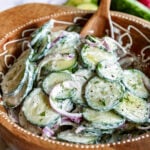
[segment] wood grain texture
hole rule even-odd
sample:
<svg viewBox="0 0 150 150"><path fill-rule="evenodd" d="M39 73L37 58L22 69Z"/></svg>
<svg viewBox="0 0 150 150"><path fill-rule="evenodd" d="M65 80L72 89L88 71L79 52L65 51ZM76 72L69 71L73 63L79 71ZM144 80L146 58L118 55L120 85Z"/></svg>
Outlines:
<svg viewBox="0 0 150 150"><path fill-rule="evenodd" d="M0 13L0 40L1 38L0 45L0 52L3 52L3 44L13 39L17 39L20 35L21 31L27 28L32 27L39 27L42 23L46 21L46 20L32 22L26 26L23 25L32 20L60 12L61 13L65 11L71 12L76 10L75 8L67 7L52 6L45 4L27 4L25 5L19 6L6 11ZM75 145L69 146L65 143L63 147L60 142L48 142L23 131L16 125L10 123L6 118L8 118L5 110L0 104L0 133L2 137L11 147L15 147L18 150L82 150L94 150L97 148L82 148ZM150 39L150 28L147 26L150 26L150 23L136 17L133 17L129 15L124 15L124 18L120 17L121 13L111 12L112 20L118 23L124 27L126 27L131 24L141 29L144 34ZM139 141L128 142L124 144L123 143L104 147L98 147L99 150L150 150L150 138L145 138ZM140 52L139 49L144 45L150 44L143 39L139 38L139 34L135 31L131 31L131 35L132 35L135 42L131 50L134 51L138 54ZM72 13L68 14L65 14L61 16L55 16L56 19L71 21L76 16L83 16L87 14L86 10L83 14L78 12L76 14ZM3 71L5 68L3 58L3 56L0 56L0 71ZM10 53L15 53L20 50L18 46L18 49L16 45L11 48ZM145 71L150 78L150 67L148 66ZM15 29L21 26L23 27L19 28L16 32L14 29ZM150 52L146 55L150 56ZM135 22L136 19L139 22ZM9 33L10 33L7 37L6 35ZM11 34L10 32L14 30Z"/></svg>

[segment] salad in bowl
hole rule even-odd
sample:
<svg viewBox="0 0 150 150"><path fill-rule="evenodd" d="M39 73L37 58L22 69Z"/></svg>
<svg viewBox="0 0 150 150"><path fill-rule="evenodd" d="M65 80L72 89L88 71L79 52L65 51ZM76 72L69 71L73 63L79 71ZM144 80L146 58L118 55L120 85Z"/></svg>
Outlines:
<svg viewBox="0 0 150 150"><path fill-rule="evenodd" d="M21 127L37 135L49 139L74 143L85 144L103 144L116 142L133 138L148 132L150 128L150 79L143 71L133 66L132 58L126 59L129 53L120 43L108 36L100 38L88 35L84 38L80 36L79 32L81 28L78 26L71 25L65 30L53 31L54 20L52 19L34 31L26 41L26 47L5 75L1 83L3 105L6 108L10 118Z"/></svg>

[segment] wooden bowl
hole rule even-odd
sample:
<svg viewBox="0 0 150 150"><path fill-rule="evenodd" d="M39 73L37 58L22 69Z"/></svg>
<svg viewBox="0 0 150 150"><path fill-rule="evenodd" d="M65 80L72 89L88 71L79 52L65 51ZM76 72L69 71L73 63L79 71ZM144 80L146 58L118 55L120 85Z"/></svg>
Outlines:
<svg viewBox="0 0 150 150"><path fill-rule="evenodd" d="M48 20L52 18L56 20L70 22L75 22L79 20L84 17L88 18L92 12L88 11L78 10L74 8L53 6L44 4L27 4L29 5L24 5L5 11L0 14L0 52L0 74L1 78L8 69L15 58L21 53L20 42L12 43L12 40L21 39L29 35L24 30L38 27ZM0 135L7 143L10 147L19 150L81 150L91 150L95 149L104 150L146 150L150 149L150 133L145 134L133 139L128 139L124 141L108 144L88 145L76 144L58 141L43 138L23 129L12 121L9 118L4 107L0 104ZM111 17L112 17L116 40L122 43L124 47L131 49L132 52L135 58L135 61L133 65L140 65L140 69L142 69L150 78L150 22L148 22L133 16L117 12L111 12ZM58 22L55 27L55 29L65 28L67 25L62 22Z"/></svg>

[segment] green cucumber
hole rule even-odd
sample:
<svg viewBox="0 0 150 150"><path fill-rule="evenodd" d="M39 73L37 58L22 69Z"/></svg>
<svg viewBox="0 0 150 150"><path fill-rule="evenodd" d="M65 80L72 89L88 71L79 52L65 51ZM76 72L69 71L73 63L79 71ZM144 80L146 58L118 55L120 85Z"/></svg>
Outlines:
<svg viewBox="0 0 150 150"><path fill-rule="evenodd" d="M144 100L130 93L126 93L120 103L114 108L116 112L117 112L121 115L128 119L130 121L137 123L142 123L147 122L147 121L149 118L150 109L148 103Z"/></svg>
<svg viewBox="0 0 150 150"><path fill-rule="evenodd" d="M122 116L119 115L112 111L101 112L99 111L93 110L88 108L84 108L86 109L83 109L83 117L93 125L94 127L99 128L103 130L108 129L112 129L117 128L123 124L124 124L125 120Z"/></svg>
<svg viewBox="0 0 150 150"><path fill-rule="evenodd" d="M88 144L95 144L97 141L99 137L97 136L92 135L88 134L85 134L81 133L83 134L78 134L74 132L71 130L65 130L67 131L63 131L57 134L57 139L61 140L75 143Z"/></svg>
<svg viewBox="0 0 150 150"><path fill-rule="evenodd" d="M49 94L52 88L57 84L62 82L66 80L71 80L72 78L70 73L68 72L52 72L54 73L50 73L44 80L42 84L43 90L48 94Z"/></svg>
<svg viewBox="0 0 150 150"><path fill-rule="evenodd" d="M74 82L74 86L75 86L77 90L76 89L76 93L72 98L73 103L85 106L87 105L84 97L84 87L87 82L94 74L92 71L85 69L78 69L73 75L72 73L72 78L73 76L72 81Z"/></svg>
<svg viewBox="0 0 150 150"><path fill-rule="evenodd" d="M53 26L53 21L50 20L50 21L45 24L44 25L33 32L31 36L32 40L31 38L31 49L35 50L34 51L34 52L31 58L29 59L32 61L36 61L40 59L45 56L48 52L50 47L51 41L50 30Z"/></svg>
<svg viewBox="0 0 150 150"><path fill-rule="evenodd" d="M105 59L108 60L117 60L115 55L112 55L114 54L108 52L102 48L94 47L90 46L86 44L85 43L81 50L81 56L83 63L84 66L92 70L94 70L96 67L98 63L99 62Z"/></svg>
<svg viewBox="0 0 150 150"><path fill-rule="evenodd" d="M48 53L50 46L50 35L46 35L48 36L43 37L40 42L40 44L37 48L33 47L33 50L39 51L38 52L34 52L34 53L30 59L32 61L36 61L42 58Z"/></svg>
<svg viewBox="0 0 150 150"><path fill-rule="evenodd" d="M23 104L22 109L23 112L27 120L33 124L37 125L38 126L50 126L50 127L54 125L60 117L60 115L58 113L54 112L49 103L48 97L44 93L40 88L36 88L27 96Z"/></svg>
<svg viewBox="0 0 150 150"><path fill-rule="evenodd" d="M100 61L97 66L97 72L98 76L106 79L112 81L119 81L121 80L123 75L123 71L118 62L114 62L109 60L102 60L104 61Z"/></svg>
<svg viewBox="0 0 150 150"><path fill-rule="evenodd" d="M81 43L79 34L75 33L77 32L72 32L62 31L63 30L56 32L52 33L51 37L52 39L52 45L50 49L49 54L55 54L57 53L62 54L71 53L75 53L76 49L78 49L78 48Z"/></svg>
<svg viewBox="0 0 150 150"><path fill-rule="evenodd" d="M149 21L150 21L150 12L149 8L148 8L136 0L112 0L111 5L111 9L114 10L115 10L128 13L134 15L145 19Z"/></svg>
<svg viewBox="0 0 150 150"><path fill-rule="evenodd" d="M143 98L148 98L148 97L150 94L148 90L146 88L144 84L144 80L145 76L140 70L134 69L127 69L129 70L124 70L123 75L123 79L122 79L124 84L128 90L137 96Z"/></svg>
<svg viewBox="0 0 150 150"><path fill-rule="evenodd" d="M23 86L23 85L27 78L26 67L27 60L26 60L29 56L30 52L31 51L28 50L24 51L13 65L6 74L1 84L1 87L4 95L13 95L14 93L18 93L21 89Z"/></svg>
<svg viewBox="0 0 150 150"><path fill-rule="evenodd" d="M57 100L55 101L60 100L71 99L75 94L77 90L76 86L75 86L73 81L69 80L65 81L54 86L51 91L50 95L54 101Z"/></svg>
<svg viewBox="0 0 150 150"><path fill-rule="evenodd" d="M124 92L124 89L122 85L118 82L111 82L103 79L96 76L95 76L88 82L85 88L85 98L89 106L94 109L101 111L106 111L111 110L114 106L118 104L120 100L123 96Z"/></svg>
<svg viewBox="0 0 150 150"><path fill-rule="evenodd" d="M115 53L113 54L116 55L116 50L118 49L118 45L116 41L113 39L107 36L106 36L102 38L95 37L90 35L87 35L85 39L87 40L85 42L90 45L94 45L92 46L97 47L111 53Z"/></svg>
<svg viewBox="0 0 150 150"><path fill-rule="evenodd" d="M26 71L27 77L20 90L19 91L19 92L8 95L3 95L4 104L8 107L14 107L12 108L16 107L21 104L21 103L30 91L32 90L36 75L36 65L33 63L29 63L31 62L27 61L26 68L27 68Z"/></svg>
<svg viewBox="0 0 150 150"><path fill-rule="evenodd" d="M77 57L75 53L71 54L66 54L64 55L62 54L48 55L40 62L39 67L39 75L40 73L45 75L51 72L58 71L69 70L75 68L73 67L77 67L76 66Z"/></svg>
<svg viewBox="0 0 150 150"><path fill-rule="evenodd" d="M41 135L42 133L41 127L40 129L38 126L32 124L28 121L27 120L25 116L24 115L23 111L21 110L19 113L18 117L19 121L19 123L21 126L22 127L27 130L37 135Z"/></svg>

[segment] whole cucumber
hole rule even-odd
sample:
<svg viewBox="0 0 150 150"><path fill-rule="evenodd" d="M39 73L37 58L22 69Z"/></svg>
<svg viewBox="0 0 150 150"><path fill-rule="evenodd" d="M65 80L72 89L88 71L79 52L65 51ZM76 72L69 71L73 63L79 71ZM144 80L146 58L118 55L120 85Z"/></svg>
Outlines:
<svg viewBox="0 0 150 150"><path fill-rule="evenodd" d="M128 13L145 19L149 21L150 21L150 9L142 4L136 0L112 0L111 3L111 9L114 10Z"/></svg>

